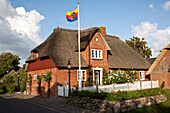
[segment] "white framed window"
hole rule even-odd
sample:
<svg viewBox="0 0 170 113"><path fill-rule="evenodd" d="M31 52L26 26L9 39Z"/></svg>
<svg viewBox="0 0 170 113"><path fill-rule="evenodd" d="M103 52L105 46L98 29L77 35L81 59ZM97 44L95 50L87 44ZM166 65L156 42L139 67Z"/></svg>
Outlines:
<svg viewBox="0 0 170 113"><path fill-rule="evenodd" d="M113 72L113 70L108 70L108 74L114 73Z"/></svg>
<svg viewBox="0 0 170 113"><path fill-rule="evenodd" d="M145 80L145 78L144 71L139 71L140 79L141 80Z"/></svg>
<svg viewBox="0 0 170 113"><path fill-rule="evenodd" d="M94 59L102 59L102 50L96 49L91 49L91 58Z"/></svg>
<svg viewBox="0 0 170 113"><path fill-rule="evenodd" d="M86 81L86 77L87 79L86 74L86 70L81 70L82 74L82 78L81 80L80 72L81 71L77 70L77 80L80 81L78 80Z"/></svg>
<svg viewBox="0 0 170 113"><path fill-rule="evenodd" d="M37 75L34 75L34 80L37 80Z"/></svg>

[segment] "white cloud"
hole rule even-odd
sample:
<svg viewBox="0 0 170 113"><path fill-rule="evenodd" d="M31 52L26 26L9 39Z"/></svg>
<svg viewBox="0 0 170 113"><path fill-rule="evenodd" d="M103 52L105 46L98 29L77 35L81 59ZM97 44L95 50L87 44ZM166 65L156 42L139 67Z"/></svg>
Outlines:
<svg viewBox="0 0 170 113"><path fill-rule="evenodd" d="M156 27L158 26L157 23L155 23L151 24L151 23L147 21L145 22L141 22L140 25L134 26L132 26L132 32L134 33L134 37L135 36L142 38L143 36L148 43L150 48L151 46L152 50L152 53L153 57L156 57L164 47L168 45L169 42L170 44L170 26L167 28L161 30Z"/></svg>
<svg viewBox="0 0 170 113"><path fill-rule="evenodd" d="M153 6L155 5L151 4L148 6L152 9L155 7Z"/></svg>
<svg viewBox="0 0 170 113"><path fill-rule="evenodd" d="M22 59L26 59L29 55L30 54L30 50L32 49L38 44L42 42L42 38L39 35L40 27L41 29L39 22L44 19L44 17L34 10L29 11L31 12L26 12L24 7L13 8L10 3L6 0L0 0L0 42L0 53L5 52L10 52L14 54L19 55Z"/></svg>
<svg viewBox="0 0 170 113"><path fill-rule="evenodd" d="M170 1L168 1L164 3L163 6L164 10L170 10Z"/></svg>

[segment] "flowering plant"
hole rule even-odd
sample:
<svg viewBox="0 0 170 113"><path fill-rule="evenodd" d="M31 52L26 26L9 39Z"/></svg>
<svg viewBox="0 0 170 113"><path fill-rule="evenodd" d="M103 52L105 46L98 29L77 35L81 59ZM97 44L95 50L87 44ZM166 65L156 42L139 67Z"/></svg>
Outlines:
<svg viewBox="0 0 170 113"><path fill-rule="evenodd" d="M165 81L163 81L161 85L161 88L162 90L165 86Z"/></svg>

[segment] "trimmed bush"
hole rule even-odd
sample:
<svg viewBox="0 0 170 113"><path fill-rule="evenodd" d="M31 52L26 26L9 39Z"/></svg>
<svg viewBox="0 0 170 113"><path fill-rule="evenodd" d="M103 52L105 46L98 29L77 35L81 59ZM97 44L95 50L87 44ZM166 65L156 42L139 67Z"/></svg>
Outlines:
<svg viewBox="0 0 170 113"><path fill-rule="evenodd" d="M107 93L101 93L86 91L73 91L72 95L74 96L87 97L91 98L104 100L115 101L119 101L124 100L133 99L141 97L153 96L158 95L164 94L166 93L165 90L163 90L159 88L153 88L151 89L140 90L134 91L122 91Z"/></svg>

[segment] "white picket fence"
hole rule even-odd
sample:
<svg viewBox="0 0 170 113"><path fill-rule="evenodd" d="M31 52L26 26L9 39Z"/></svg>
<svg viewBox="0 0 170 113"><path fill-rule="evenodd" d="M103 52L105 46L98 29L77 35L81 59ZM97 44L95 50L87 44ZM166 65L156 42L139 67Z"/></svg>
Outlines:
<svg viewBox="0 0 170 113"><path fill-rule="evenodd" d="M133 83L116 84L106 85L100 85L98 86L99 92L115 92L119 90L121 91L125 90L123 91L130 91L139 90L146 89L155 88L159 87L159 83L158 80L156 81L137 81ZM93 87L85 87L81 89L83 90L96 91L96 86L91 86Z"/></svg>
<svg viewBox="0 0 170 113"><path fill-rule="evenodd" d="M158 80L156 81L136 81L133 83L116 84L104 85L99 85L98 87L98 91L101 92L115 92L119 90L121 91L125 90L123 91L130 91L139 90L146 89L155 88L159 87L159 83ZM58 86L58 96L64 96L68 97L68 87L64 86ZM93 86L89 87L84 87L80 90L85 90L92 91L92 92L96 91L96 86ZM75 91L75 88L71 88L74 89Z"/></svg>

